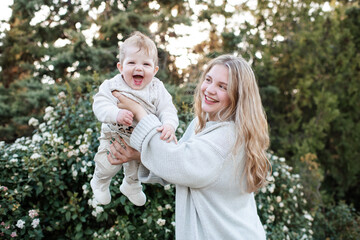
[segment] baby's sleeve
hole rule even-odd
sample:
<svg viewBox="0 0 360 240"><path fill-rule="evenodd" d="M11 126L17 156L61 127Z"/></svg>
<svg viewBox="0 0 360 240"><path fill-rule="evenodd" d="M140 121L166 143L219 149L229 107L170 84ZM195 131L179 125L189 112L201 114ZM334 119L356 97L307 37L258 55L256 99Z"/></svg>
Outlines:
<svg viewBox="0 0 360 240"><path fill-rule="evenodd" d="M165 87L161 81L159 81L159 85L157 89L158 93L158 97L156 107L156 116L158 117L162 124L169 124L174 127L175 131L176 130L179 124L179 122L177 114L177 110L174 104L173 105L172 97Z"/></svg>
<svg viewBox="0 0 360 240"><path fill-rule="evenodd" d="M94 96L92 108L95 115L100 122L107 123L117 123L116 119L118 114L120 110L117 106L117 98L112 95L109 85L110 80L106 80L100 85L98 93Z"/></svg>

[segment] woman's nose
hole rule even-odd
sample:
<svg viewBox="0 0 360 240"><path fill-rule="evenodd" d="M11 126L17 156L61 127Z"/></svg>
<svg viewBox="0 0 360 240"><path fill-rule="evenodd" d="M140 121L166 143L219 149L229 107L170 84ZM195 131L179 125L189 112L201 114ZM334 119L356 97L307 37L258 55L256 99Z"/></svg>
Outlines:
<svg viewBox="0 0 360 240"><path fill-rule="evenodd" d="M209 93L215 93L215 89L214 84L210 84L207 88L206 91Z"/></svg>

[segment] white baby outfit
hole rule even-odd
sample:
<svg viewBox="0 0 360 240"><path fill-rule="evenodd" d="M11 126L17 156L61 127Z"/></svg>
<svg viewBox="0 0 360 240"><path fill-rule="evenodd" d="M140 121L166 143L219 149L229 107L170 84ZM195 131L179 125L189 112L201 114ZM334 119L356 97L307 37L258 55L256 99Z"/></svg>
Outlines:
<svg viewBox="0 0 360 240"><path fill-rule="evenodd" d="M121 169L122 165L124 168L124 178L120 188L121 192L128 197L130 201L139 206L144 205L146 201L146 197L142 190L141 183L138 178L139 161L130 161L121 165L111 165L107 159L107 155L110 150L111 141L115 140L121 144L120 138L123 138L128 145L133 128L138 124L134 121L132 126L119 125L116 120L118 113L122 110L117 107L118 99L112 95L112 91L117 91L141 104L147 112L156 115L163 124L170 124L176 130L178 123L177 111L172 102L172 97L167 91L163 84L159 79L155 78L141 90L135 90L129 87L123 79L120 73L110 80L106 80L99 86L99 91L94 97L93 110L98 120L102 122L101 130L101 134L99 138L100 144L94 159L95 163L95 169L93 177L90 183L97 201L102 204L106 204L110 203L111 199L109 188L111 180Z"/></svg>

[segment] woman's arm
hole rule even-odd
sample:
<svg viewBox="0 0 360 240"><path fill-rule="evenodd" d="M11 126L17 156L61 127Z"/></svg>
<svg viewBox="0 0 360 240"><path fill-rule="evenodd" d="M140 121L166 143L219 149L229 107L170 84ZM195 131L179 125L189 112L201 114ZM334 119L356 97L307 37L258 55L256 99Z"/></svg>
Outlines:
<svg viewBox="0 0 360 240"><path fill-rule="evenodd" d="M144 108L138 103L126 97L119 92L115 91L111 94L119 100L119 103L117 104L118 108L125 109L129 110L129 111L133 112L135 118L138 122L144 117L148 115Z"/></svg>
<svg viewBox="0 0 360 240"><path fill-rule="evenodd" d="M171 183L178 184L194 188L199 188L207 186L216 180L221 172L224 161L229 158L233 148L235 139L234 130L234 125L229 122L225 122L217 123L196 135L192 135L188 140L177 145L173 142L167 143L161 140L156 129L162 123L153 115L148 115L141 120L133 132L130 140L133 147L141 152L142 164L153 174ZM192 132L194 129L190 129Z"/></svg>
<svg viewBox="0 0 360 240"><path fill-rule="evenodd" d="M168 182L196 188L204 187L217 179L219 173L223 163L228 158L232 151L235 139L235 128L233 122L219 122L184 141L177 145L173 142L168 143L160 139L160 134L157 130L162 124L155 115L148 115L144 109L137 103L117 93L113 93L120 101L119 107L132 111L135 115L135 119L139 122L132 133L130 140L130 145L141 153L141 163L149 170L151 174L163 179ZM186 131L194 131L194 129L189 129Z"/></svg>

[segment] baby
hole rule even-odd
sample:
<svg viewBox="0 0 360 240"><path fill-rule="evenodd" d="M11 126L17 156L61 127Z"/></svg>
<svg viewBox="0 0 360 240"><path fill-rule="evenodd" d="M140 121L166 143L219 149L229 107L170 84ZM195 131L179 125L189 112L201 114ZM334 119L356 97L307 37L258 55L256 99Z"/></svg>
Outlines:
<svg viewBox="0 0 360 240"><path fill-rule="evenodd" d="M140 103L148 112L156 115L162 122L162 136L164 140L176 142L175 131L178 126L177 110L173 104L171 95L169 94L160 80L154 77L158 70L158 55L156 45L150 38L139 32L134 32L120 47L119 61L117 67L120 73L110 80L106 80L100 85L99 92L94 96L93 109L95 115L102 123L101 130L101 134L99 138L100 145L94 159L95 163L95 170L90 183L95 199L101 204L108 204L111 200L111 196L109 188L111 180L122 167L124 167L124 178L120 187L120 191L135 205L140 206L144 205L146 201L146 196L142 190L141 182L138 179L138 173L139 161L130 161L121 165L111 165L107 159L107 154L109 153L111 141L115 140L121 143L120 137L128 144L133 128L137 124L133 119L133 115L130 111L117 108L117 99L112 94L113 91L118 91L122 94Z"/></svg>

